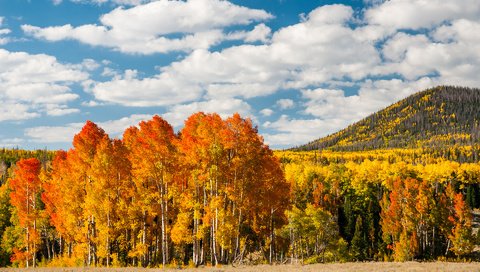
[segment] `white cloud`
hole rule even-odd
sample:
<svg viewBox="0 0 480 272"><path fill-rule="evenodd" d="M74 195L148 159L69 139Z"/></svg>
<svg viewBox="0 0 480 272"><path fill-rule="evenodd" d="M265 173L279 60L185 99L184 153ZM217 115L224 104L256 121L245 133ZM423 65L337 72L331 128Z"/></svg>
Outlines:
<svg viewBox="0 0 480 272"><path fill-rule="evenodd" d="M213 99L208 101L194 102L189 104L177 105L170 108L168 112L162 115L162 116L174 126L177 127L181 126L186 119L192 114L197 112L214 113L218 113L222 118L226 118L234 114L234 113L238 113L244 118L248 117L255 121L256 120L254 116L251 112L251 106L247 103L239 99Z"/></svg>
<svg viewBox="0 0 480 272"><path fill-rule="evenodd" d="M338 24L342 24L348 21L352 18L353 12L351 7L339 4L334 5L330 5L315 9L309 13L307 21L311 24L317 25L334 24L334 25Z"/></svg>
<svg viewBox="0 0 480 272"><path fill-rule="evenodd" d="M403 29L414 29L431 28L439 25L447 21L463 18L466 19L478 19L480 14L480 6L477 0L392 0L386 1L382 4L367 10L364 15L369 24L376 24L392 30Z"/></svg>
<svg viewBox="0 0 480 272"><path fill-rule="evenodd" d="M61 106L53 104L47 104L46 107L46 111L48 115L53 116L61 116L80 112L80 110L75 108L68 108L65 106Z"/></svg>
<svg viewBox="0 0 480 272"><path fill-rule="evenodd" d="M169 74L161 74L160 76L153 78L137 79L133 73L126 71L125 75L120 78L116 78L111 81L97 84L93 87L92 92L97 100L115 103L128 106L163 106L192 101L198 99L203 93L199 86L191 84L188 80L182 81L173 80Z"/></svg>
<svg viewBox="0 0 480 272"><path fill-rule="evenodd" d="M4 45L11 41L10 40L10 39L7 35L11 33L11 30L6 28L1 28L3 24L5 18L0 16L0 45Z"/></svg>
<svg viewBox="0 0 480 272"><path fill-rule="evenodd" d="M63 126L42 126L29 128L25 130L25 136L29 137L31 142L46 143L57 143L61 142L66 143L72 142L73 136L81 130L83 123L70 123Z"/></svg>
<svg viewBox="0 0 480 272"><path fill-rule="evenodd" d="M349 7L337 5L333 6L323 6L311 12L304 22L283 28L272 34L271 44L234 46L218 52L211 52L201 49L196 50L182 60L173 63L160 69L160 74L149 78L129 80L115 78L111 81L97 84L93 92L98 100L126 105L144 106L163 105L193 101L201 97L205 91L207 99L230 98L249 98L268 95L285 88L303 88L310 85L321 84L326 81L348 77L359 79L368 75L372 67L380 63L380 57L371 41L355 38L355 31L345 24L354 11ZM132 92L142 86L147 85L145 94ZM169 100L164 96L170 92L174 92Z"/></svg>
<svg viewBox="0 0 480 272"><path fill-rule="evenodd" d="M76 134L80 131L84 124L85 123L70 123L63 126L39 126L25 129L25 134L29 139L29 141L40 143L71 143L75 134ZM151 119L153 115L139 114L135 114L130 116L121 118L116 120L112 120L95 123L102 128L112 137L116 137L121 136L125 129L131 126L136 126L141 121Z"/></svg>
<svg viewBox="0 0 480 272"><path fill-rule="evenodd" d="M294 119L284 115L274 122L268 122L264 124L264 127L276 130L278 133L269 133L264 135L266 143L271 145L287 147L291 147L297 145L304 144L320 137L330 134L347 125L350 121L342 119L332 119L328 120L314 119Z"/></svg>
<svg viewBox="0 0 480 272"><path fill-rule="evenodd" d="M283 110L288 109L290 109L294 107L295 106L295 102L291 99L281 99L277 101L276 104L279 108Z"/></svg>
<svg viewBox="0 0 480 272"><path fill-rule="evenodd" d="M105 105L106 104L97 101L91 100L89 101L85 101L81 103L82 106L91 107L96 107Z"/></svg>
<svg viewBox="0 0 480 272"><path fill-rule="evenodd" d="M305 108L304 113L309 114L315 119L309 119L291 118L285 115L273 122L268 122L264 123L264 127L273 131L265 136L266 141L277 146L290 147L296 145L304 144L320 137L323 137L342 129L348 125L363 118L372 113L382 109L390 104L416 92L438 84L429 78L422 78L416 81L403 81L398 79L369 81L361 84L359 92L357 95L346 96L343 90L333 89L326 89L302 90L303 98L307 100L304 105Z"/></svg>
<svg viewBox="0 0 480 272"><path fill-rule="evenodd" d="M412 34L398 33L385 43L383 51L387 61L382 65L374 69L380 74L399 74L409 80L415 80L422 77L429 77L442 84L455 85L461 85L475 87L480 86L480 80L477 75L476 69L480 64L480 23L462 19L440 27L431 31L431 35L436 39L432 40L425 35L421 34L416 35Z"/></svg>
<svg viewBox="0 0 480 272"><path fill-rule="evenodd" d="M256 42L254 41L268 42L269 38L271 34L271 30L269 27L262 23L263 24L256 25L253 30L247 33L245 40L247 42Z"/></svg>
<svg viewBox="0 0 480 272"><path fill-rule="evenodd" d="M265 43L269 42L269 39L271 35L271 29L267 26L262 23L257 25L250 31L238 31L231 33L228 34L227 39L236 40L243 40L247 42L251 43L259 41Z"/></svg>
<svg viewBox="0 0 480 272"><path fill-rule="evenodd" d="M31 110L28 105L14 102L12 101L2 101L2 104L0 108L0 122L5 121L15 121L29 119L33 118L41 116L40 115L40 114Z"/></svg>
<svg viewBox="0 0 480 272"><path fill-rule="evenodd" d="M160 115L174 126L178 128L192 114L201 111L208 113L217 112L222 118L226 118L238 112L242 117L249 117L255 121L255 117L251 113L251 109L250 105L243 101L238 99L231 99L227 100L212 100L192 103L188 104L178 105L171 107L167 113ZM62 126L41 126L28 128L23 132L29 141L39 143L68 143L72 142L74 135L80 131L84 123L69 123ZM94 122L108 133L112 137L120 137L127 128L131 126L135 126L142 121L151 119L153 115L145 114L133 114L133 115L114 120L110 120L101 122Z"/></svg>
<svg viewBox="0 0 480 272"><path fill-rule="evenodd" d="M84 59L81 64L82 68L88 71L93 71L99 68L100 66L100 64L94 60L92 59Z"/></svg>
<svg viewBox="0 0 480 272"><path fill-rule="evenodd" d="M347 96L343 90L335 89L326 89L302 90L302 97L307 100L304 105L305 108L304 113L317 117L325 121L340 119L351 122L359 120L364 117L387 106L392 103L408 96L420 90L425 89L438 83L426 77L415 81L404 81L399 79L381 80L372 81L368 80L361 84L358 94ZM336 129L341 129L341 126Z"/></svg>
<svg viewBox="0 0 480 272"><path fill-rule="evenodd" d="M24 141L24 139L18 138L7 138L3 139L0 139L0 147L10 148L20 146Z"/></svg>
<svg viewBox="0 0 480 272"><path fill-rule="evenodd" d="M88 74L77 68L73 65L68 65L59 63L56 58L48 55L41 54L33 55L23 52L11 52L0 48L0 100L2 104L0 111L0 121L15 120L22 120L37 117L42 113L55 116L77 112L78 110L68 108L68 103L78 98L78 94L73 93L70 86L74 83L88 79Z"/></svg>
<svg viewBox="0 0 480 272"><path fill-rule="evenodd" d="M166 53L172 51L189 51L200 48L207 49L227 38L222 32L223 28L233 25L247 25L253 22L267 20L273 16L263 10L251 9L233 4L227 1L213 0L192 0L184 1L176 0L170 1L162 0L147 3L129 8L118 7L109 13L103 15L100 19L101 25L88 24L75 27L68 25L42 28L30 25L22 25L23 32L37 38L52 41L56 41L68 39L76 40L89 45L109 47L122 52L147 54L158 53ZM182 34L180 38L171 38L167 35Z"/></svg>
<svg viewBox="0 0 480 272"><path fill-rule="evenodd" d="M111 137L117 137L121 135L125 130L126 129L131 126L135 126L140 122L142 121L151 119L153 115L145 114L133 114L133 115L115 120L111 120L103 122L99 122L98 125L104 129Z"/></svg>
<svg viewBox="0 0 480 272"><path fill-rule="evenodd" d="M141 73L131 70L120 72L104 66L102 75L109 79L104 82L89 82L88 91L95 97L82 105L92 105L113 103L126 106L166 106L166 119L178 127L191 113L202 110L208 112L214 111L228 114L243 110L240 114L250 116L252 109L244 99L270 95L285 89L299 90L303 100L277 106L274 101L258 113L265 117L273 116L272 107L287 108L295 106L303 116L285 117L262 125L269 131L265 140L274 145L301 144L333 132L419 90L442 84L479 87L478 67L480 67L480 6L476 0L455 1L451 0L363 0L369 3L365 10L354 12L351 7L340 5L322 6L303 16L299 23L280 28L274 32L262 22L272 17L266 12L237 6L225 1L199 0L195 1L161 1L140 5L133 8L118 8L102 17L99 25L86 25L75 27L68 25L50 28L24 26L25 31L39 38L51 40L75 39L87 44L105 46L124 52L145 54L175 50L189 51L187 55L159 69L157 75L142 78ZM224 48L214 52L209 49L213 45L228 39L243 40L244 44ZM225 28L234 25L249 25L245 28L224 34ZM63 84L52 92L71 94ZM64 104L76 97L60 97L59 101ZM225 11L235 11L232 16L212 16L212 14L226 14ZM86 65L81 70L94 69L95 65ZM350 95L345 94L347 89L359 90ZM37 112L27 108L25 114ZM206 10L205 14L195 14L200 10ZM17 93L16 101L24 98Z"/></svg>
<svg viewBox="0 0 480 272"><path fill-rule="evenodd" d="M261 114L266 117L271 116L274 112L274 111L268 108L264 108L266 109L262 109L260 112L260 114Z"/></svg>

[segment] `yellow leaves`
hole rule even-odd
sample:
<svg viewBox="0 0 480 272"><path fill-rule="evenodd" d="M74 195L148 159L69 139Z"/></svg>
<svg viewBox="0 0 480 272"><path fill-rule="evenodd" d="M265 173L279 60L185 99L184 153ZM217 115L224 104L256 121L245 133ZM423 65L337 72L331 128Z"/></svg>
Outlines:
<svg viewBox="0 0 480 272"><path fill-rule="evenodd" d="M140 257L145 253L147 249L147 245L146 244L142 244L138 243L139 244L136 244L134 248L128 251L128 257L132 258L136 258Z"/></svg>
<svg viewBox="0 0 480 272"><path fill-rule="evenodd" d="M191 234L191 231L189 227L191 222L191 214L187 212L182 212L177 215L177 219L171 230L171 237L172 241L176 244L190 244L193 242L193 238Z"/></svg>
<svg viewBox="0 0 480 272"><path fill-rule="evenodd" d="M457 176L463 183L470 184L476 184L480 183L480 165L477 163L468 163L466 164L461 164L458 172L458 176Z"/></svg>
<svg viewBox="0 0 480 272"><path fill-rule="evenodd" d="M460 165L459 163L450 161L445 161L435 164L429 164L423 167L419 166L420 177L425 180L432 182L436 182L445 183L452 178L458 170Z"/></svg>

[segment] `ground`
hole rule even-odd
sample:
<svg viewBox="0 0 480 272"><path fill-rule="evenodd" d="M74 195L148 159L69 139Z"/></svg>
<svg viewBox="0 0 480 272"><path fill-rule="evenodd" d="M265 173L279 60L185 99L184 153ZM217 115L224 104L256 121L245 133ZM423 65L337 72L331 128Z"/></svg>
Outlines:
<svg viewBox="0 0 480 272"><path fill-rule="evenodd" d="M370 262L366 263L341 263L327 264L301 265L273 265L275 266L265 265L236 267L228 266L193 268L181 270L188 272L264 272L268 271L289 272L303 271L307 272L338 271L363 271L367 272L382 271L406 271L410 272L427 271L459 271L472 272L476 271L480 272L480 262L464 263L430 262L413 262L395 263ZM58 272L79 272L83 271L102 272L149 272L158 271L161 269L125 268L49 268L27 269L10 269L0 268L0 271L32 271L45 272L49 271ZM179 269L164 269L167 271L179 271Z"/></svg>

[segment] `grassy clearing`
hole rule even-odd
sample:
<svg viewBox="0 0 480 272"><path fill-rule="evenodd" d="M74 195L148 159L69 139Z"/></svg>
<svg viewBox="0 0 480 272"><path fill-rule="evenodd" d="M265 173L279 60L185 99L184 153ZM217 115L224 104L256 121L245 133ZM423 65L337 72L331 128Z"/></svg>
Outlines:
<svg viewBox="0 0 480 272"><path fill-rule="evenodd" d="M429 271L451 271L480 272L480 262L468 263L432 262L409 262L399 263L369 262L367 263L339 263L327 264L301 265L276 265L272 266L268 265L248 266L235 267L229 266L192 268L179 270L180 269L163 269L165 271L207 272L264 272L268 271L289 272L303 271L307 272L338 271L363 271L367 272L380 271L406 271L410 272ZM58 272L79 272L83 271L102 272L140 272L161 271L162 269L124 268L48 268L26 269L10 269L0 268L0 271L32 271L45 272L49 271Z"/></svg>

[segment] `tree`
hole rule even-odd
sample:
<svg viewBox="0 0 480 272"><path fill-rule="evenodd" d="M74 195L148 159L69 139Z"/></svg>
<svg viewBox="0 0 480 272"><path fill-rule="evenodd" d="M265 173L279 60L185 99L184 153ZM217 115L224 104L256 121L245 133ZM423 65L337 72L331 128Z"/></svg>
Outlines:
<svg viewBox="0 0 480 272"><path fill-rule="evenodd" d="M87 188L92 181L89 171L90 171L97 149L98 145L106 135L104 131L91 121L87 121L81 131L73 137L73 148L67 152L61 151L57 152L52 164L52 170L49 178L44 185L45 192L42 196L46 204L45 208L52 224L60 235L60 254L66 253L68 257L74 257L83 261L88 265L97 263L96 244L95 246L96 228L95 217L91 212L86 205L87 193Z"/></svg>
<svg viewBox="0 0 480 272"><path fill-rule="evenodd" d="M11 227L11 223L10 220L12 215L11 212L12 206L10 202L10 191L8 183L4 183L0 185L0 267L6 267L10 262L10 257L12 250L2 243L3 239L12 238L10 237L2 237L6 236L6 232L7 228Z"/></svg>
<svg viewBox="0 0 480 272"><path fill-rule="evenodd" d="M458 193L454 195L454 214L449 217L449 220L454 224L454 228L448 238L452 241L452 246L451 250L458 256L463 256L467 254L471 253L474 247L474 243L472 235L472 220L470 210L467 205L462 194Z"/></svg>
<svg viewBox="0 0 480 272"><path fill-rule="evenodd" d="M146 122L144 121L139 124L140 130L133 127L127 130L124 136L124 140L129 151L129 159L132 166L132 175L137 191L139 198L137 199L139 207L142 211L143 217L142 244L145 245L147 232L146 225L148 220L159 218L161 248L160 253L163 266L170 261L169 251L169 245L170 241L169 234L170 230L169 221L173 220L169 217L170 187L174 185L176 173L179 171L176 155L175 137L172 126L158 116L154 116L152 120ZM144 256L144 265L147 265L146 254Z"/></svg>
<svg viewBox="0 0 480 272"><path fill-rule="evenodd" d="M207 255L207 250L210 250L210 255L212 263L217 264L219 260L217 244L218 214L219 202L217 201L221 195L222 186L224 178L225 153L225 149L222 140L222 136L224 129L224 123L218 114L213 114L207 115L203 113L198 113L191 116L185 121L185 125L180 134L181 136L179 148L182 153L182 157L185 161L184 165L188 182L187 186L192 192L191 194L194 200L190 209L193 214L193 262L197 265L204 263Z"/></svg>
<svg viewBox="0 0 480 272"><path fill-rule="evenodd" d="M326 253L332 253L331 251L338 250L338 242L343 243L343 240L340 240L338 236L338 227L333 216L328 212L319 207L316 207L311 204L307 204L305 211L293 206L291 210L287 212L289 222L287 226L290 238L290 252L292 261L295 259L301 259L303 263L303 259L312 259L316 262L326 262Z"/></svg>
<svg viewBox="0 0 480 272"><path fill-rule="evenodd" d="M11 204L15 207L16 213L19 219L19 224L24 230L24 235L25 252L21 249L14 249L15 253L14 259L25 259L27 269L32 264L35 268L37 256L36 256L40 241L41 241L37 229L37 223L41 216L40 204L41 182L39 177L41 168L40 161L34 158L31 159L23 159L18 162L14 174L14 176L9 182L11 192L10 194Z"/></svg>
<svg viewBox="0 0 480 272"><path fill-rule="evenodd" d="M121 216L127 216L125 209L129 202L131 196L130 192L134 189L130 182L130 163L127 156L126 149L120 140L110 140L107 135L98 144L96 153L88 173L92 181L87 186L86 208L96 219L97 236L95 238L95 243L98 248L98 257L103 259L107 267L111 266L112 245L112 241L116 241L119 235L128 230L128 226L119 224Z"/></svg>
<svg viewBox="0 0 480 272"><path fill-rule="evenodd" d="M353 257L358 261L362 261L366 259L367 253L366 251L368 247L368 245L364 229L362 218L361 216L357 216L356 222L355 225L355 230L353 238L351 242L351 249Z"/></svg>

